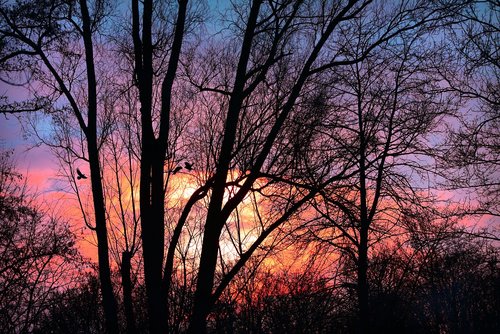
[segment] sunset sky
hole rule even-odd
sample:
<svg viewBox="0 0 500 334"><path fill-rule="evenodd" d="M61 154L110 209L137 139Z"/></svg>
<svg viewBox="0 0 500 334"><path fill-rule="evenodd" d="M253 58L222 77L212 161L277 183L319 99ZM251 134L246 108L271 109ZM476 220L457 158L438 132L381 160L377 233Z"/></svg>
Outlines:
<svg viewBox="0 0 500 334"><path fill-rule="evenodd" d="M500 327L500 213L499 209L500 147L499 89L500 9L499 1L367 0L126 0L0 0L0 221L0 333L154 333L422 333L497 332Z"/></svg>

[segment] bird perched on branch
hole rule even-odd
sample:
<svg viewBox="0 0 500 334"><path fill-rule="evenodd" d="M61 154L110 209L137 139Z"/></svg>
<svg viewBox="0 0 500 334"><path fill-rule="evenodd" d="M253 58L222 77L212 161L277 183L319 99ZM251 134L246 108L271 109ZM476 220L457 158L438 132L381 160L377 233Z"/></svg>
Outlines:
<svg viewBox="0 0 500 334"><path fill-rule="evenodd" d="M190 171L192 170L193 164L189 163L190 162L185 162L184 164L186 169Z"/></svg>
<svg viewBox="0 0 500 334"><path fill-rule="evenodd" d="M80 171L78 167L76 170L77 174L77 178L78 180L83 179L87 179L87 176Z"/></svg>

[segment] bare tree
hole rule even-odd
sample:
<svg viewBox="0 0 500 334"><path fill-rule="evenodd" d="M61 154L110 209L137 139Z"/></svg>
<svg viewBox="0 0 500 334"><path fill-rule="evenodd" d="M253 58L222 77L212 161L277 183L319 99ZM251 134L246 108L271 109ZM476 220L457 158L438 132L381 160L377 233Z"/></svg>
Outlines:
<svg viewBox="0 0 500 334"><path fill-rule="evenodd" d="M186 299L171 307L167 304L175 289L182 288L183 299L193 294L188 332L206 333L208 316L238 273L255 254L263 257L309 216L313 205L329 224L339 230L358 267L358 295L362 320L368 311L367 263L371 229L391 227L379 217L396 213L389 205L420 204L417 192L411 192L410 169L422 171L424 166L411 160L427 150L425 135L442 116L433 80L419 67L427 53L413 53L427 32L444 25L463 7L457 2L403 1L387 5L380 1L271 1L257 0L231 4L228 29L223 29L209 39L202 39L197 3L180 0L176 2L131 1L131 27L124 24L120 36L107 39L106 31L110 8L104 1L95 1L89 10L86 0L35 3L29 0L12 7L7 1L1 6L3 45L0 62L6 82L44 87L48 91L32 89L34 100L1 107L10 112L44 109L65 130L55 134L67 154L69 175L74 175L74 159L89 161L94 219L87 222L97 233L103 303L109 332L117 332L116 309L110 277L108 223L117 223L111 248L121 256L122 279L128 318L132 320L131 308L130 259L140 246L135 236L140 227L150 333L168 332L168 319L182 319L186 313L172 314ZM182 200L175 201L177 179L186 184L195 179L197 188ZM139 168L139 214L121 190L128 187L132 194L137 184L135 169ZM115 63L106 58L114 54L108 45L116 46L123 59ZM115 67L125 70L113 77ZM30 74L26 83L19 74ZM123 85L113 85L113 80L123 81ZM78 37L79 43L71 43L73 36Z"/></svg>
<svg viewBox="0 0 500 334"><path fill-rule="evenodd" d="M281 3L276 6L255 0L246 14L240 14L246 21L237 21L236 27L241 30L241 48L235 61L236 69L227 77L206 77L200 85L202 91L208 91L227 96L227 114L224 118L223 135L215 160L216 169L213 180L205 225L193 314L190 327L191 332L203 332L211 298L221 233L228 219L245 197L251 191L264 170L275 163L275 153L284 148L280 136L296 106L301 102L304 91L317 88L311 84L325 73L349 64L354 68L374 50L395 38L427 26L445 24L448 15L441 6L431 6L422 12L422 7L403 4L384 10L374 4L371 12L370 2L353 2L330 5L323 3ZM266 229L257 240L241 258L244 264L247 255L275 228L287 220L295 210L333 181L345 176L347 170L351 169L353 161L363 161L359 167L362 181L363 223L360 263L366 262L369 220L376 210L367 207L368 185L365 168L374 168L373 162L368 164L365 156L359 157L359 149L366 157L370 149L367 138L356 139L358 146L353 153L354 159L339 168L335 168L321 181L308 188L300 197L285 209L285 213ZM239 147L238 129L245 127L247 115L269 113L268 123L261 122L256 134L240 138L255 138L252 143L259 143L248 154L243 178L237 191L224 203L228 178L243 148ZM375 26L367 38L359 40L359 48L353 50L349 48L350 38L357 27L349 22L360 16ZM425 117L416 117L412 129L425 130L436 120ZM362 111L358 109L358 131L373 131L363 125ZM382 170L389 148L385 148L381 162L377 158L375 170ZM292 55L295 40L309 41L301 44L300 53ZM266 105L267 99L260 95L260 87L265 87L270 103ZM217 298L225 282L224 278L212 297ZM360 287L360 296L364 303L366 288ZM366 269L364 264L360 265L360 276L365 276ZM282 176L290 170L285 169L275 173ZM230 272L237 271L241 262L237 263ZM397 138L403 147L407 143L401 138ZM375 208L377 203L380 194L375 194ZM286 73L286 78L273 75ZM224 57L231 63L234 58ZM384 145L376 146L383 151ZM407 130L403 125L402 133ZM232 81L228 86L223 84ZM432 103L426 107L432 108Z"/></svg>
<svg viewBox="0 0 500 334"><path fill-rule="evenodd" d="M402 231L404 227L402 218L406 212L412 212L418 208L431 207L434 198L429 187L433 146L430 136L441 127L448 116L453 114L456 108L452 100L439 89L439 79L434 77L425 59L430 58L437 50L426 46L426 36L433 33L434 28L444 23L443 18L435 18L408 33L399 34L397 43L387 43L377 49L377 53L359 62L332 72L326 82L320 84L329 91L323 101L323 108L329 109L327 119L322 130L324 141L332 142L331 146L347 162L331 161L335 163L346 164L355 160L352 178L325 187L321 192L321 198L315 199L314 206L318 213L308 225L316 239L337 248L349 256L356 269L356 288L359 308L360 332L365 333L369 331L370 314L368 277L370 250L377 244ZM375 24L366 25L362 20L356 21L346 32L346 48L354 54L362 53L374 32Z"/></svg>
<svg viewBox="0 0 500 334"><path fill-rule="evenodd" d="M77 275L85 266L75 246L76 237L71 231L68 223L56 216L51 217L49 212L45 212L41 209L40 204L34 201L34 195L29 193L27 184L16 170L9 152L1 152L0 159L0 294L0 328L1 332L20 333L31 332L40 321L44 313L48 310L50 303L50 297L55 291L76 285L78 281Z"/></svg>
<svg viewBox="0 0 500 334"><path fill-rule="evenodd" d="M154 333L167 332L167 293L162 285L165 238L164 222L165 212L165 190L164 169L169 139L172 92L177 71L184 35L187 13L187 0L179 1L170 49L167 69L160 79L161 92L159 114L156 113L154 106L154 72L153 55L158 45L153 39L153 16L155 8L151 0L144 1L141 12L138 0L132 0L132 33L134 49L134 75L139 93L141 121L140 205L143 248L144 268L148 305L148 312L150 319L150 331ZM155 134L155 120L158 116L158 130Z"/></svg>
<svg viewBox="0 0 500 334"><path fill-rule="evenodd" d="M65 107L77 122L84 136L85 149L83 158L89 165L95 223L95 230L98 242L99 271L107 329L111 333L116 333L118 329L116 303L111 283L107 229L103 187L101 177L100 137L102 128L98 125L98 89L95 54L94 37L101 27L109 9L106 1L94 1L90 9L87 1L22 1L14 4L3 0L0 8L2 41L3 45L1 59L3 78L4 82L31 87L34 98L30 101L3 106L2 111L15 113L30 110L51 110L57 101L64 101ZM80 75L85 78L82 83Z"/></svg>
<svg viewBox="0 0 500 334"><path fill-rule="evenodd" d="M439 330L483 332L496 331L499 325L496 305L500 302L494 283L500 273L498 264L498 248L490 241L464 233L454 219L441 219L426 213L414 218L413 227L400 241L385 245L373 254L370 265L371 302L378 306L372 313L372 325L375 331L402 331L406 330L426 332Z"/></svg>
<svg viewBox="0 0 500 334"><path fill-rule="evenodd" d="M462 116L458 118L455 126L450 128L449 137L443 148L442 168L451 190L464 189L473 196L472 201L476 203L466 211L470 213L485 214L498 216L499 190L498 178L500 157L498 148L500 147L499 134L500 103L499 88L500 69L499 52L500 31L499 26L500 4L496 1L472 1L460 15L460 20L447 31L449 52L438 61L446 62L449 66L438 68L440 75L447 84L447 88L461 98L464 106Z"/></svg>
<svg viewBox="0 0 500 334"><path fill-rule="evenodd" d="M120 109L120 100L111 101L110 106L112 110L109 123L113 124L106 142L102 148L102 155L108 157L103 164L104 175L103 180L105 187L105 196L107 208L107 218L110 229L110 246L111 252L115 257L115 262L119 264L126 322L127 333L137 333L133 302L133 271L140 269L133 265L134 257L140 248L140 219L137 196L139 179L139 171L137 154L138 148L134 137L135 133L132 119L135 114L131 96L126 96L128 104L123 102Z"/></svg>

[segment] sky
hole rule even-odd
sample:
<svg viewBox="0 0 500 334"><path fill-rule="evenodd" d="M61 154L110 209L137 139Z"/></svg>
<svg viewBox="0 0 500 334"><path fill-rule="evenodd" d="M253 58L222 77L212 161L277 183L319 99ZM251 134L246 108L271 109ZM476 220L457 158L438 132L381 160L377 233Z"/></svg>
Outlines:
<svg viewBox="0 0 500 334"><path fill-rule="evenodd" d="M29 137L26 131L24 131L18 118L14 115L10 115L0 114L0 149L5 150L14 150L14 159L18 168L22 173L30 175L30 182L40 190L46 190L49 185L49 178L54 177L57 170L57 164L49 149L43 146L36 146L37 142L33 137ZM26 94L21 87L8 87L5 83L0 81L0 94L8 97L9 101L18 101Z"/></svg>

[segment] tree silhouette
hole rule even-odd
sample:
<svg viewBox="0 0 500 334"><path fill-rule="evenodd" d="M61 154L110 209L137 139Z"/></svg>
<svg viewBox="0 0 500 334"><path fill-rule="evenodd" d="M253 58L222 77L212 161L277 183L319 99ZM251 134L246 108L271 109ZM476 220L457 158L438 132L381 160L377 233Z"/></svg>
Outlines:
<svg viewBox="0 0 500 334"><path fill-rule="evenodd" d="M70 280L76 279L78 273L84 265L75 246L75 236L71 231L68 223L59 218L50 216L51 212L44 212L33 199L32 195L28 192L27 183L23 182L22 177L17 171L11 159L11 152L2 151L0 155L0 296L0 332L21 333L31 332L40 321L50 302L50 295L63 287L77 285Z"/></svg>
<svg viewBox="0 0 500 334"><path fill-rule="evenodd" d="M473 199L477 204L465 209L470 213L488 214L498 216L499 190L496 176L499 170L499 118L500 98L499 94L500 62L498 56L500 33L499 24L500 6L497 1L486 1L482 3L471 2L460 15L461 20L449 28L449 51L438 60L449 65L438 67L439 74L444 80L448 89L462 99L463 112L457 120L457 126L450 128L447 141L443 145L441 168L450 189L466 189L467 193L475 195Z"/></svg>
<svg viewBox="0 0 500 334"><path fill-rule="evenodd" d="M77 2L55 1L24 1L13 3L2 1L0 9L2 39L6 47L2 48L1 64L6 82L15 82L19 80L21 85L40 85L42 91L34 92L34 98L20 105L16 103L5 106L3 110L14 113L25 111L24 105L28 105L30 110L43 110L50 112L58 100L64 99L66 106L65 112L76 120L84 136L85 147L82 158L89 163L95 223L95 230L98 242L99 272L108 331L115 334L118 330L116 302L111 284L107 228L103 187L101 177L101 159L99 152L98 103L98 93L94 44L94 36L100 27L107 10L105 2L98 0L90 10L86 0ZM83 69L84 81L75 85L77 76L81 73L76 68ZM27 82L21 77L17 73L25 73L28 78ZM79 41L78 48L73 49L74 40ZM83 97L77 92L82 89L87 93Z"/></svg>
<svg viewBox="0 0 500 334"><path fill-rule="evenodd" d="M210 331L335 331L337 327L365 333L382 327L375 305L405 304L404 293L411 291L423 304L405 308L405 317L392 313L394 324L416 324L421 328L439 330L434 323L451 323L434 319L420 309L433 308L451 316L454 312L426 300L425 292L442 288L434 284L427 290L419 283L428 262L417 262L413 268L402 263L407 251L419 254L432 243L414 230L432 219L450 219L454 205L443 208L434 193L435 178L446 177L462 188L468 182L442 171L475 169L487 212L493 212L497 191L488 173L496 170L496 72L485 76L482 63L495 69L496 27L491 17L478 15L474 1L380 1L266 0L236 1L223 5L225 14L218 16L210 11L212 2L133 0L127 6L104 0L72 0L42 1L0 1L0 79L9 86L25 88L30 97L16 101L1 100L0 112L35 115L43 120L31 130L54 151L83 214L83 224L97 233L99 284L82 285L80 290L67 290L68 303L54 303L43 328L67 306L87 310L81 298L100 298L107 332L179 332L202 333ZM302 272L273 273L268 265L288 249L312 248L330 262L331 281L312 264ZM464 119L460 131L450 131L448 120L457 114L464 97L481 100L486 122L476 123ZM411 272L401 288L390 281L384 268ZM433 253L445 262L456 256L458 269L471 258L449 248L445 253ZM439 159L434 148L446 138L460 145L443 147L448 156ZM455 76L449 69L456 65L449 59L467 66ZM441 267L427 277L450 276ZM121 287L111 282L115 263ZM467 72L485 81L473 86ZM397 257L383 257L383 249L396 251ZM407 314L417 310L424 320L420 322ZM118 305L113 291L121 289L123 297ZM453 31L454 48L445 48ZM435 169L434 159L441 161L443 169ZM254 283L246 292L242 281ZM85 312L92 320L101 315ZM53 294L54 302L66 294ZM92 289L100 287L102 298ZM52 131L43 133L48 122ZM458 162L468 155L465 166ZM98 320L92 328L101 330Z"/></svg>

